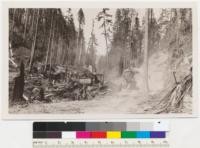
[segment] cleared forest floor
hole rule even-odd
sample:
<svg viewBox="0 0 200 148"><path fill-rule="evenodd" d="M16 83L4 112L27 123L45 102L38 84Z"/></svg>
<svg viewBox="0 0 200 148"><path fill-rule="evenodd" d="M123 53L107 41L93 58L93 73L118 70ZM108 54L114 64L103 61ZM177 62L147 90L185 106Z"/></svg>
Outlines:
<svg viewBox="0 0 200 148"><path fill-rule="evenodd" d="M123 91L121 92L107 95L103 97L99 96L91 100L74 101L60 100L55 100L51 103L47 103L35 102L28 105L16 105L10 108L10 113L23 114L33 113L35 114L48 113L55 114L53 113L60 114L67 114L87 113L94 114L92 113L103 114L149 114L145 110L152 107L157 103L159 102L159 99L154 98L150 97L148 100L143 94L136 91ZM189 96L184 100L183 109L181 112L186 113L190 113L192 112L191 108L191 99Z"/></svg>
<svg viewBox="0 0 200 148"><path fill-rule="evenodd" d="M70 114L81 113L97 113L102 114L104 113L109 114L124 113L128 114L135 113L143 113L145 109L140 107L144 101L145 101L143 96L138 96L138 92L134 92L134 90L132 93L123 91L118 93L112 94L106 94L108 95L102 97L98 96L92 99L93 100L69 101L63 100L59 101L57 100L51 103L46 103L36 102L32 103L27 106L16 105L11 108L10 107L10 112L17 113L46 113L66 113Z"/></svg>
<svg viewBox="0 0 200 148"><path fill-rule="evenodd" d="M162 99L160 94L164 91L165 94L168 90L165 83L168 78L163 76L167 74L166 72L167 64L166 53L161 52L156 54L149 59L150 63L149 78L150 78L149 83L150 89L148 97L145 94L142 88L144 88L142 78L142 73L135 76L137 84L138 89L132 90L120 90L121 77L117 79L111 80L108 84L109 90L106 94L102 95L98 95L91 99L87 100L69 100L65 98L61 99L53 98L51 103L47 103L41 102L36 100L32 103L21 105L16 105L10 106L9 111L10 113L19 114L40 114L44 113L59 114L76 114L80 113L99 114L149 114L154 113L153 110L149 111L148 108L155 108L156 104ZM180 111L175 113L192 113L192 97L188 94L184 99L182 107ZM142 71L142 65L140 69ZM168 80L169 84L171 80Z"/></svg>

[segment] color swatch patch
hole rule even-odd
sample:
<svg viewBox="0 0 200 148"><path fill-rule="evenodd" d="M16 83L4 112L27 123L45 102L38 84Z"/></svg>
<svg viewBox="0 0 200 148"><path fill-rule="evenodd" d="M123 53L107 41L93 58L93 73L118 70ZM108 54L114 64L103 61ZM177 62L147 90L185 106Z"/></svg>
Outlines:
<svg viewBox="0 0 200 148"><path fill-rule="evenodd" d="M122 131L121 134L121 138L136 138L136 132L128 131Z"/></svg>
<svg viewBox="0 0 200 148"><path fill-rule="evenodd" d="M107 138L114 139L121 138L121 132L117 131L107 131Z"/></svg>

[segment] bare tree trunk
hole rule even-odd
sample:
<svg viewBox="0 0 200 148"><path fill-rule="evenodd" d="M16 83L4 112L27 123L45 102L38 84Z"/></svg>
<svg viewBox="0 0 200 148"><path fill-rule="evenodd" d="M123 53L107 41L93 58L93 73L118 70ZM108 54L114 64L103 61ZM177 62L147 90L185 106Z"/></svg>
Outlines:
<svg viewBox="0 0 200 148"><path fill-rule="evenodd" d="M45 66L44 71L46 71L47 64L48 62L48 57L49 53L51 46L50 48L51 40L52 32L53 20L53 16L52 14L51 21L50 32L48 44L46 56L45 62Z"/></svg>
<svg viewBox="0 0 200 148"><path fill-rule="evenodd" d="M54 40L55 28L55 24L53 27L53 32L51 41L50 52L50 70L49 77L51 74L52 60L53 51L52 48L54 48ZM51 79L50 76L49 78Z"/></svg>
<svg viewBox="0 0 200 148"><path fill-rule="evenodd" d="M144 66L145 81L145 90L147 94L149 90L148 81L148 27L149 21L148 23L149 15L149 9L146 9L145 16L145 42L144 57L144 62L145 68Z"/></svg>
<svg viewBox="0 0 200 148"><path fill-rule="evenodd" d="M79 54L79 65L81 62L82 51L83 49L82 48L82 30L80 30L81 33L79 33L79 37L80 39L79 43L78 47L79 45L79 51L80 49Z"/></svg>
<svg viewBox="0 0 200 148"><path fill-rule="evenodd" d="M107 53L106 52L107 56L107 67L109 67L109 56L108 53L109 54L108 50L108 46L107 35L106 37L107 34L105 20L105 16L104 18L104 31L105 35L106 47L106 51Z"/></svg>
<svg viewBox="0 0 200 148"><path fill-rule="evenodd" d="M62 63L62 59L63 47L63 40L61 38L60 42L61 40L60 51L58 59L59 58L58 60L60 65Z"/></svg>
<svg viewBox="0 0 200 148"><path fill-rule="evenodd" d="M29 65L29 72L30 72L32 68L34 55L35 51L35 47L37 36L38 27L39 15L39 8L38 11L36 24L36 30L33 42L32 47L31 53L31 57Z"/></svg>
<svg viewBox="0 0 200 148"><path fill-rule="evenodd" d="M79 24L79 36L77 37L81 40L78 40L79 56L78 60L79 64L81 64L81 60L84 48L83 47L84 42L83 39L83 27L82 29L81 24Z"/></svg>
<svg viewBox="0 0 200 148"><path fill-rule="evenodd" d="M33 9L33 14L31 26L30 32L33 32L34 28L34 24L35 16L35 9Z"/></svg>
<svg viewBox="0 0 200 148"><path fill-rule="evenodd" d="M25 39L27 26L28 18L28 8L26 8L25 11L25 26L24 30L23 39Z"/></svg>
<svg viewBox="0 0 200 148"><path fill-rule="evenodd" d="M179 21L180 15L180 10L177 11L177 16L176 20L177 24L177 28L176 31L177 29L176 36L176 47L179 52L179 33L180 25Z"/></svg>
<svg viewBox="0 0 200 148"><path fill-rule="evenodd" d="M12 31L11 29L12 32L12 36L14 32L15 19L16 10L17 9L13 8L13 16L12 21L13 19L12 27Z"/></svg>
<svg viewBox="0 0 200 148"><path fill-rule="evenodd" d="M135 62L136 59L134 59L134 47L133 43L134 45L133 40L134 30L134 26L135 22L133 14L133 10L132 9L131 20L131 27L130 31L131 33L131 37L129 43L129 45L131 49L130 53L131 51L131 60L133 60L133 58Z"/></svg>
<svg viewBox="0 0 200 148"><path fill-rule="evenodd" d="M62 49L62 42L60 37L58 37L58 42L56 55L55 60L57 64L60 64L61 57Z"/></svg>

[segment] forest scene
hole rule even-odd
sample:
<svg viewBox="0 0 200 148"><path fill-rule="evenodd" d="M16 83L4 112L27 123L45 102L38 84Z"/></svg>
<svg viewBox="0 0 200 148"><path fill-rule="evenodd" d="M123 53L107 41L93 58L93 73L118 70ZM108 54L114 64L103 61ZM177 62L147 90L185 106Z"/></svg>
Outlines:
<svg viewBox="0 0 200 148"><path fill-rule="evenodd" d="M9 113L14 114L124 114L157 114L180 113L192 114L192 53L193 49L192 42L192 9L188 8L146 8L142 9L128 8L38 8L9 8L9 105Z"/></svg>

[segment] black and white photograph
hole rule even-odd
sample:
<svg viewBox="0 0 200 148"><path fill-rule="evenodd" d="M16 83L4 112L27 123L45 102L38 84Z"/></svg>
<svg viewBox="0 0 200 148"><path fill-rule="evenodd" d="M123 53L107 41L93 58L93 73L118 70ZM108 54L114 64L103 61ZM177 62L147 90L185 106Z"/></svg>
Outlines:
<svg viewBox="0 0 200 148"><path fill-rule="evenodd" d="M55 8L9 8L8 11L8 46L7 44L8 58L9 69L8 76L8 113L16 115L25 114L57 114L61 115L76 114L127 114L139 114L143 115L150 114L193 114L193 108L193 64L194 38L193 8L172 8L168 7L142 8L134 7L134 5L129 8L114 7L102 8L70 7Z"/></svg>

